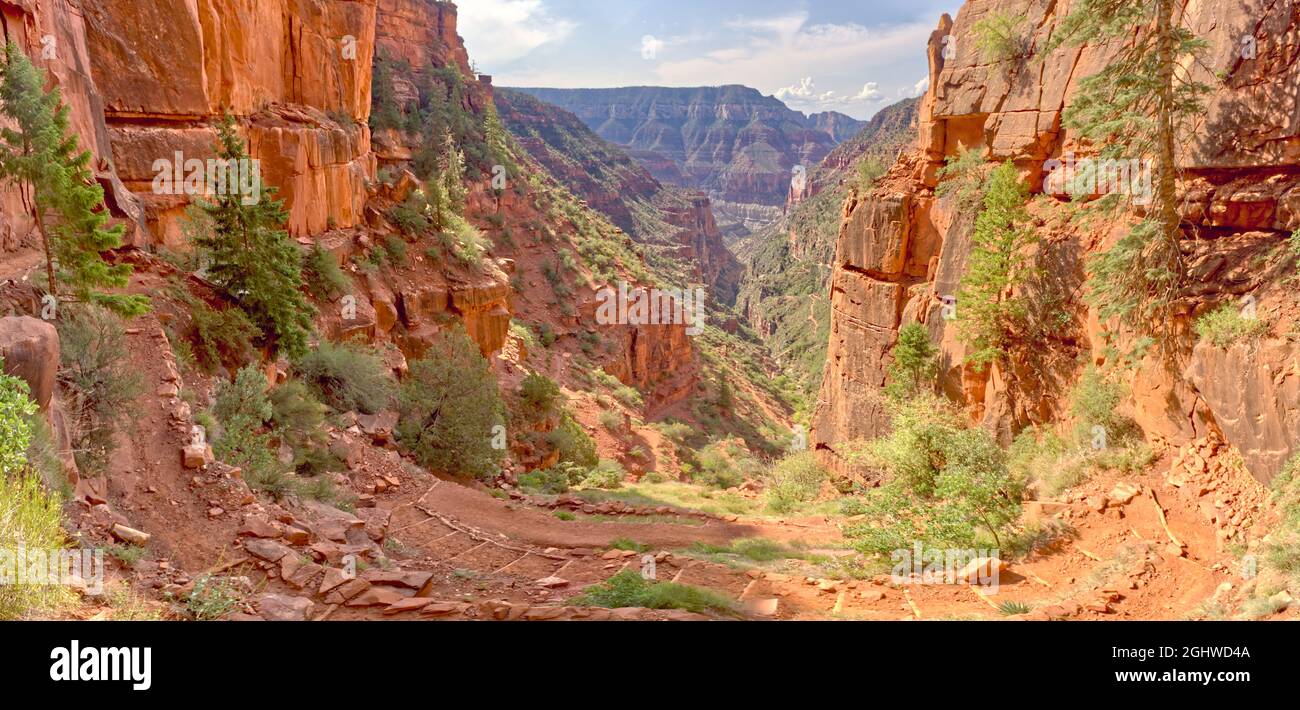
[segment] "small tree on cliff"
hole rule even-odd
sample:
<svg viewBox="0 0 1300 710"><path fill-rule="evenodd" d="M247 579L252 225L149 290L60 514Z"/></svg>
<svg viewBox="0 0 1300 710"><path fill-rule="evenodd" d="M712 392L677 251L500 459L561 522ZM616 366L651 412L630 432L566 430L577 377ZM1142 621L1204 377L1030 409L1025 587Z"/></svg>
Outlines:
<svg viewBox="0 0 1300 710"><path fill-rule="evenodd" d="M46 77L12 41L5 46L5 63L0 90L0 112L16 125L0 129L0 178L17 182L26 209L32 214L42 240L49 293L57 299L99 304L123 316L138 315L148 309L146 297L104 293L97 289L125 287L131 272L130 265L111 265L102 258L101 253L121 246L122 226L106 227L109 215L103 206L103 189L96 184L89 168L90 152L78 150L77 136L69 133L69 108L62 104L60 90L45 91Z"/></svg>
<svg viewBox="0 0 1300 710"><path fill-rule="evenodd" d="M306 352L314 311L302 290L302 254L283 229L287 217L281 201L273 199L274 189L259 184L256 200L247 199L236 190L230 190L199 203L191 212L190 237L204 257L207 276L249 315L265 336L270 347L295 359ZM226 115L218 127L219 142L218 159L240 165L250 165L245 145L236 132L233 117Z"/></svg>
<svg viewBox="0 0 1300 710"><path fill-rule="evenodd" d="M958 299L958 335L972 349L966 359L979 368L1005 357L1010 340L1028 312L1023 297L1014 294L1016 287L1023 283L1031 268L1027 248L1037 240L1026 206L1028 195L1013 164L1008 160L990 173L983 200L984 206L976 220L967 270L961 281Z"/></svg>
<svg viewBox="0 0 1300 710"><path fill-rule="evenodd" d="M900 400L909 398L932 387L938 370L938 350L933 344L925 327L919 323L913 322L905 325L900 329L897 343L892 351L894 360L889 370L890 382L885 389L887 395L894 399Z"/></svg>
<svg viewBox="0 0 1300 710"><path fill-rule="evenodd" d="M1179 246L1182 225L1177 209L1176 178L1176 148L1179 134L1186 122L1202 112L1203 99L1211 87L1192 80L1182 60L1200 54L1208 45L1181 25L1175 15L1177 0L1078 0L1062 24L1053 46L1119 42L1123 46L1102 71L1081 80L1078 95L1064 113L1064 124L1100 146L1103 158L1152 158L1156 181L1148 216L1117 244L1094 261L1092 296L1104 318L1115 317L1145 336L1168 334L1172 324L1172 306L1186 278L1186 268Z"/></svg>

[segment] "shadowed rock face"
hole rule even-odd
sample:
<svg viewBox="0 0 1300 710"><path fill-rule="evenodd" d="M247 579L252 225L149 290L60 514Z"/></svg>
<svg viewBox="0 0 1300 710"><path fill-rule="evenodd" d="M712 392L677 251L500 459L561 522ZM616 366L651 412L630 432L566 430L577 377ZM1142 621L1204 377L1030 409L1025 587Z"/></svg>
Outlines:
<svg viewBox="0 0 1300 710"><path fill-rule="evenodd" d="M1052 245L1040 257L1073 320L1022 347L1010 362L979 375L962 366L964 348L942 316L943 298L956 293L969 254L972 217L950 200L935 198L936 173L946 160L967 149L978 150L991 162L1013 161L1034 193L1041 193L1049 162L1073 153L1086 157L1090 148L1061 124L1061 113L1077 91L1078 80L1105 67L1115 48L1091 46L1042 51L1072 3L1037 0L969 0L954 20L945 15L929 42L931 88L922 99L917 150L902 157L872 196L846 204L832 279L832 329L827 367L814 420L813 442L830 466L844 470L835 448L846 442L885 433L889 421L878 400L899 328L909 321L923 322L941 348L941 389L966 407L973 420L1008 438L1024 426L1068 417L1065 404L1083 360L1104 361L1108 327L1082 298L1086 258L1112 245L1126 229L1123 220L1091 230L1043 225L1039 234ZM1195 78L1213 87L1204 114L1180 141L1180 189L1188 258L1196 281L1185 291L1179 369L1147 362L1132 376L1133 416L1151 441L1179 444L1219 429L1242 452L1254 476L1267 481L1297 448L1295 422L1300 402L1287 388L1294 355L1275 341L1289 327L1283 322L1250 355L1196 344L1190 321L1219 304L1253 292L1272 313L1283 309L1279 274L1247 266L1300 227L1300 91L1300 8L1267 0L1247 0L1241 3L1189 3L1184 23L1210 44L1203 63L1192 68ZM981 54L972 27L990 12L1025 13L1033 59L988 63ZM1244 58L1241 49L1246 36L1259 46L1253 58ZM945 57L944 46L958 49Z"/></svg>
<svg viewBox="0 0 1300 710"><path fill-rule="evenodd" d="M604 139L629 149L661 181L707 191L712 197L730 202L779 206L785 203L794 166L812 167L822 160L838 143L858 133L864 123L835 112L810 116L789 109L781 101L740 85L689 89L641 87L614 89L518 89L573 113Z"/></svg>

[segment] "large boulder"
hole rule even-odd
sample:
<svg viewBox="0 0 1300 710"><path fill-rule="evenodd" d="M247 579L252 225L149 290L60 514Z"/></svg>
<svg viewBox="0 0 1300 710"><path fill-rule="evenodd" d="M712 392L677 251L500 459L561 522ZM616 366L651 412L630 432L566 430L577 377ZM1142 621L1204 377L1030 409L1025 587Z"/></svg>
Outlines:
<svg viewBox="0 0 1300 710"><path fill-rule="evenodd" d="M54 392L60 357L60 346L57 331L51 323L27 316L0 318L0 355L3 359L4 373L25 380L30 388L30 395L43 412L48 412Z"/></svg>
<svg viewBox="0 0 1300 710"><path fill-rule="evenodd" d="M1214 419L1225 438L1240 451L1248 469L1255 478L1267 483L1280 472L1285 464L1300 448L1300 370L1297 365L1300 349L1291 343L1279 340L1266 340L1258 343L1242 342L1223 349L1205 341L1195 347L1186 375L1213 414Z"/></svg>

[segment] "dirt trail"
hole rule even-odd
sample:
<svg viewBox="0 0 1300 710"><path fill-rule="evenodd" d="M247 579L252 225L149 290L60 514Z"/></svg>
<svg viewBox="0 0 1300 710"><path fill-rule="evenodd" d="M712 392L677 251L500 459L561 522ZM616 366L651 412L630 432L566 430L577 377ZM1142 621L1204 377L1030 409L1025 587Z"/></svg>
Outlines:
<svg viewBox="0 0 1300 710"><path fill-rule="evenodd" d="M408 509L436 512L486 531L495 537L543 547L586 548L604 548L616 539L627 538L659 548L684 547L694 542L725 543L741 538L762 536L764 526L709 520L700 526L665 523L642 523L561 521L548 512L513 504L450 481L439 481L416 500L404 504L393 511L395 516L406 517Z"/></svg>

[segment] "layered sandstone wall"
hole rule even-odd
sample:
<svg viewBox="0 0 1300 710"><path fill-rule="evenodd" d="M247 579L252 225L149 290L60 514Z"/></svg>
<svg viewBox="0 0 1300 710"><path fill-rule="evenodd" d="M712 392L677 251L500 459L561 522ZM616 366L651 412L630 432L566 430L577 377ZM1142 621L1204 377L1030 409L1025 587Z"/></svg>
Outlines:
<svg viewBox="0 0 1300 710"><path fill-rule="evenodd" d="M160 4L151 0L81 0L86 20L86 41L102 103L117 174L144 201L150 233L134 241L139 245L181 245L180 219L190 198L183 194L159 194L154 185L161 161L213 158L217 139L211 124L228 111L237 118L246 136L251 157L261 161L262 182L276 186L290 214L288 229L293 236L310 237L333 227L346 228L362 223L367 182L375 173L367 121L370 108L371 61L375 44L376 0L190 0Z"/></svg>
<svg viewBox="0 0 1300 710"><path fill-rule="evenodd" d="M1087 257L1109 246L1127 229L1124 221L1084 228L1063 226L1049 218L1050 205L1034 211L1042 243L1037 256L1070 321L1023 347L1028 354L979 374L962 365L964 350L945 315L945 299L956 295L970 248L972 216L952 199L934 196L938 168L964 150L979 150L989 161L1014 161L1033 192L1040 193L1053 161L1088 155L1089 147L1062 126L1061 113L1077 92L1079 80L1105 67L1116 47L1045 49L1072 3L1067 0L968 0L954 21L945 15L929 43L931 87L923 98L917 147L902 158L872 196L846 204L833 275L833 319L829 358L814 420L813 439L826 462L841 471L846 467L836 452L843 443L884 434L889 424L880 396L899 327L908 321L923 321L942 348L942 387L978 421L1006 439L1026 425L1059 419L1082 361L1103 362L1114 324L1104 323L1082 299ZM1186 254L1196 283L1184 295L1181 322L1184 371L1173 372L1148 360L1131 379L1135 418L1152 441L1177 444L1218 429L1242 451L1253 473L1266 481L1298 446L1297 402L1287 394L1296 374L1296 352L1284 344L1286 323L1274 328L1265 343L1238 354L1202 345L1192 350L1191 320L1223 301L1253 294L1261 303L1261 313L1285 319L1278 274L1252 268L1300 226L1300 108L1295 87L1300 85L1300 7L1270 0L1247 0L1237 4L1188 2L1181 7L1185 24L1211 45L1202 63L1189 64L1193 77L1214 87L1203 116L1183 136L1179 162ZM972 27L991 12L1025 14L1032 59L990 63L980 54Z"/></svg>

